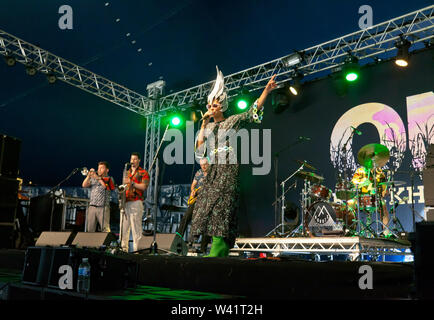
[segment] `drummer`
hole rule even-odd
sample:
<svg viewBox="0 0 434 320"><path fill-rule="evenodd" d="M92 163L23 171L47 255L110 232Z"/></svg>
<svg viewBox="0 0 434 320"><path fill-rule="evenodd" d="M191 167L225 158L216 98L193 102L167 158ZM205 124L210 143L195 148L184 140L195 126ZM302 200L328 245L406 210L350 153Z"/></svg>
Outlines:
<svg viewBox="0 0 434 320"><path fill-rule="evenodd" d="M377 194L381 194L379 202L380 213L382 217L382 223L386 226L388 226L389 220L389 214L387 209L386 202L384 199L388 194L387 185L383 183L386 182L386 176L384 172L379 168L374 169L374 168L359 167L353 176L352 181L359 189L359 197L365 195L369 195L373 196ZM374 183L374 170L376 170L376 183ZM386 235L390 232L386 229L384 233ZM374 189L376 185L378 192Z"/></svg>

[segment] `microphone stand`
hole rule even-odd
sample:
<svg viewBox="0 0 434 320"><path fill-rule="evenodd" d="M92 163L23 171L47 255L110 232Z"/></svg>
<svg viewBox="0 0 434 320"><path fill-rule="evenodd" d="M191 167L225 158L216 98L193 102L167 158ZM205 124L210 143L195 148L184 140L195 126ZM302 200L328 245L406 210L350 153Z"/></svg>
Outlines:
<svg viewBox="0 0 434 320"><path fill-rule="evenodd" d="M295 146L301 143L306 140L300 139L298 139L298 140L288 145L279 151L274 154L275 177L275 201L272 205L276 208L274 208L275 214L275 225L278 226L274 228L269 234L275 230L279 227L278 222L279 215L278 210L278 205L281 201L282 197L279 197L278 194L279 185L278 180L278 169L279 157L282 152ZM283 225L283 221L281 221L282 226Z"/></svg>
<svg viewBox="0 0 434 320"><path fill-rule="evenodd" d="M156 240L157 226L157 222L158 200L158 195L159 167L159 163L158 159L160 150L164 141L165 137L169 127L169 124L167 124L159 146L157 150L152 163L148 170L150 173L155 164L155 178L154 195L153 212L154 210L153 225L154 228L153 233L153 241L149 249L144 249L136 251L135 253L139 253L144 251L149 250L151 254L158 255L158 245ZM167 252L169 251L163 250Z"/></svg>
<svg viewBox="0 0 434 320"><path fill-rule="evenodd" d="M51 204L50 223L50 227L49 231L52 231L52 227L54 211L54 200L58 198L56 197L58 196L54 195L54 191L60 187L60 185L61 185L68 180L81 169L77 168L75 168L65 179L60 182L54 187L45 195L50 194L51 200Z"/></svg>

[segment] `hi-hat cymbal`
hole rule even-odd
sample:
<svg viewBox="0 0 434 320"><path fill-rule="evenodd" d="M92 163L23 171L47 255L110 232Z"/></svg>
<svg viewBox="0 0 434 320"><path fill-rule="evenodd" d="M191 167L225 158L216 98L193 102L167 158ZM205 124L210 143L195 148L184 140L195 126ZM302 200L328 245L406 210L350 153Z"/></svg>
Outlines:
<svg viewBox="0 0 434 320"><path fill-rule="evenodd" d="M358 153L358 160L361 165L367 168L374 168L374 164L378 169L382 167L389 161L390 155L388 148L386 146L379 144L368 144L361 148Z"/></svg>
<svg viewBox="0 0 434 320"><path fill-rule="evenodd" d="M300 160L296 160L296 162L300 163L298 164L303 164L305 168L306 167L307 168L315 171L316 169L316 168L312 166L305 161Z"/></svg>
<svg viewBox="0 0 434 320"><path fill-rule="evenodd" d="M324 177L318 175L312 172L303 171L299 171L296 175L298 177L304 179L306 179L312 182L320 182L324 180Z"/></svg>

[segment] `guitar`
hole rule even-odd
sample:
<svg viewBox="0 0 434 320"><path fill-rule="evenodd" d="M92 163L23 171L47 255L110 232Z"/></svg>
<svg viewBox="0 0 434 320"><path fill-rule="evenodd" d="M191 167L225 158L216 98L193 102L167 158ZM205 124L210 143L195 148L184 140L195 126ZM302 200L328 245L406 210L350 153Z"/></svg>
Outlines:
<svg viewBox="0 0 434 320"><path fill-rule="evenodd" d="M188 205L191 205L195 203L197 199L197 191L202 187L197 187L199 188L195 188L192 194L189 198L187 202Z"/></svg>

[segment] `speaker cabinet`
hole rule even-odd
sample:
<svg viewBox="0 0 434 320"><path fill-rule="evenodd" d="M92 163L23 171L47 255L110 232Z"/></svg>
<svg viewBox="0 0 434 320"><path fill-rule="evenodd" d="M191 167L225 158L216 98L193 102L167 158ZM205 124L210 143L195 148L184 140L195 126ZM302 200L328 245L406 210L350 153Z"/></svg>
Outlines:
<svg viewBox="0 0 434 320"><path fill-rule="evenodd" d="M17 233L15 229L15 224L13 223L0 223L0 248L8 249L12 249L15 248L15 244L17 237Z"/></svg>
<svg viewBox="0 0 434 320"><path fill-rule="evenodd" d="M60 231L61 229L63 209L64 204L57 204L54 200L53 202L50 194L46 194L48 195L44 195L31 198L30 202L29 215L29 225L35 233L39 233L47 230L56 231Z"/></svg>
<svg viewBox="0 0 434 320"><path fill-rule="evenodd" d="M57 247L61 246L70 245L72 241L74 236L72 232L42 232L35 244L36 247L41 247L48 246Z"/></svg>
<svg viewBox="0 0 434 320"><path fill-rule="evenodd" d="M7 223L13 223L15 219L16 214L16 210L18 203L18 191L19 181L11 178L7 178L0 176L0 223L4 222Z"/></svg>
<svg viewBox="0 0 434 320"><path fill-rule="evenodd" d="M72 245L74 245L78 248L85 248L83 247L92 248L99 248L102 246L109 246L112 241L117 241L116 237L113 233L107 232L78 232L73 241L72 240Z"/></svg>
<svg viewBox="0 0 434 320"><path fill-rule="evenodd" d="M22 283L26 284L30 284L42 286L46 285L48 281L49 271L54 250L54 248L46 247L29 247L26 252L23 272L22 275Z"/></svg>
<svg viewBox="0 0 434 320"><path fill-rule="evenodd" d="M434 222L421 222L416 224L416 233L414 257L415 261L414 265L417 294L419 299L434 299L434 272L433 274L434 266L434 257L432 247L433 242L434 244Z"/></svg>
<svg viewBox="0 0 434 320"><path fill-rule="evenodd" d="M19 159L21 144L21 140L0 133L0 176L3 177L15 178L18 176L19 166Z"/></svg>
<svg viewBox="0 0 434 320"><path fill-rule="evenodd" d="M188 249L186 244L184 240L180 236L176 234L162 233L158 234L157 232L156 238L157 248L176 253L182 255L187 255ZM142 237L138 245L138 250L141 250L150 248L154 240L154 236L142 236Z"/></svg>
<svg viewBox="0 0 434 320"><path fill-rule="evenodd" d="M91 267L90 276L90 291L95 292L109 290L119 290L136 285L138 266L135 261L120 257L112 256L96 250L82 249L67 247L29 247L26 252L24 267L22 277L22 283L59 289L59 281L63 274L59 273L60 266L67 265L72 268L72 280L73 286L72 291L77 291L78 268L83 258L88 258Z"/></svg>

